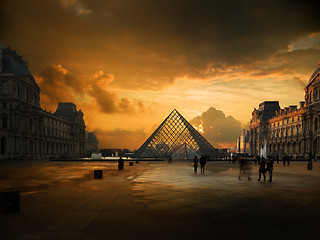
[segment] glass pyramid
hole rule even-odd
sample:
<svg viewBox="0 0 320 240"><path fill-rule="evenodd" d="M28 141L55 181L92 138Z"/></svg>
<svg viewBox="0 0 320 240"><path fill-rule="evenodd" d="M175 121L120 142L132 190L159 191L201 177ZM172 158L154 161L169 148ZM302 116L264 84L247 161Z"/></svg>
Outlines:
<svg viewBox="0 0 320 240"><path fill-rule="evenodd" d="M134 155L135 157L146 158L162 157L183 158L192 159L196 155L198 156L203 155L211 157L218 156L218 151L195 129L175 108L169 115L162 123L151 135L143 144Z"/></svg>

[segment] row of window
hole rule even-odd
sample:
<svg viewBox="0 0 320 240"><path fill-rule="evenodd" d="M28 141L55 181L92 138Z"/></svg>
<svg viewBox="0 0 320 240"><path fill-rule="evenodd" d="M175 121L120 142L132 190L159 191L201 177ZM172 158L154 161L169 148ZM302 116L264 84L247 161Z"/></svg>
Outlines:
<svg viewBox="0 0 320 240"><path fill-rule="evenodd" d="M37 94L25 87L21 89L20 85L19 84L15 84L14 91L15 91L15 95L16 97L20 97L26 100L36 104L40 101L39 100L37 96ZM8 83L7 81L3 81L1 85L1 95L4 96L8 95Z"/></svg>
<svg viewBox="0 0 320 240"><path fill-rule="evenodd" d="M299 132L300 126L298 125L296 126L295 126L273 130L271 133L271 137L273 138L278 137L291 136L295 134L295 133L299 134Z"/></svg>
<svg viewBox="0 0 320 240"><path fill-rule="evenodd" d="M310 90L310 91L306 93L305 98L305 99L307 103L311 103L315 101L318 101L320 97L320 89L316 88L314 90Z"/></svg>
<svg viewBox="0 0 320 240"><path fill-rule="evenodd" d="M67 124L59 121L52 118L45 118L44 122L45 122L49 124L59 126L65 128L67 127Z"/></svg>
<svg viewBox="0 0 320 240"><path fill-rule="evenodd" d="M283 119L282 121L282 125L287 124L288 124L290 120L289 119L288 117L287 119ZM273 126L274 128L277 124L278 127L280 125L280 121L279 121L276 123L270 124L270 128L271 127ZM291 118L291 121L292 123L295 122L295 117ZM300 116L298 116L297 119L297 121L300 121Z"/></svg>

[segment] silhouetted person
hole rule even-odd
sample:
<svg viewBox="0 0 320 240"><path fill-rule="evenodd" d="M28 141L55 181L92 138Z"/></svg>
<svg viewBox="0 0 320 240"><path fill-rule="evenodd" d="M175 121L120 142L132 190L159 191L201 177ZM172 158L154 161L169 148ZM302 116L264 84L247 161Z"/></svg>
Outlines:
<svg viewBox="0 0 320 240"><path fill-rule="evenodd" d="M257 155L256 159L258 164L260 164L260 155Z"/></svg>
<svg viewBox="0 0 320 240"><path fill-rule="evenodd" d="M244 158L241 157L239 160L240 171L239 174L239 180L241 180L241 176L244 175L248 174L248 180L251 180L251 176L250 178L251 172L251 166L248 160Z"/></svg>
<svg viewBox="0 0 320 240"><path fill-rule="evenodd" d="M124 168L124 162L121 156L118 160L118 168L119 170L123 170Z"/></svg>
<svg viewBox="0 0 320 240"><path fill-rule="evenodd" d="M206 162L206 158L202 155L200 158L201 173L204 174Z"/></svg>
<svg viewBox="0 0 320 240"><path fill-rule="evenodd" d="M197 156L195 156L193 161L194 165L194 173L196 174L197 173L198 163L199 162Z"/></svg>
<svg viewBox="0 0 320 240"><path fill-rule="evenodd" d="M260 161L259 172L259 176L258 180L259 182L261 178L261 174L263 175L264 179L265 182L265 173L266 169L265 168L266 162L264 157L262 156L261 160Z"/></svg>
<svg viewBox="0 0 320 240"><path fill-rule="evenodd" d="M273 158L268 158L266 171L270 172L269 173L269 180L267 181L271 182L272 180L273 166L274 162Z"/></svg>
<svg viewBox="0 0 320 240"><path fill-rule="evenodd" d="M293 157L292 156L288 156L287 159L287 165L290 165L290 161L291 161Z"/></svg>

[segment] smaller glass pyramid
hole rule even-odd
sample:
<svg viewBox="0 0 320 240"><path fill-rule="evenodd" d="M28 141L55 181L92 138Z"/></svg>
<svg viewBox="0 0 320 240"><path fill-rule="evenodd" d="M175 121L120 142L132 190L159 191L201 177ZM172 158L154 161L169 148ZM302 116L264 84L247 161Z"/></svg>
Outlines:
<svg viewBox="0 0 320 240"><path fill-rule="evenodd" d="M196 155L198 156L203 155L211 157L214 157L219 155L218 151L184 118L175 108L169 115L162 123L151 135L143 144L134 155L136 157L145 158L164 157L183 158L192 159Z"/></svg>

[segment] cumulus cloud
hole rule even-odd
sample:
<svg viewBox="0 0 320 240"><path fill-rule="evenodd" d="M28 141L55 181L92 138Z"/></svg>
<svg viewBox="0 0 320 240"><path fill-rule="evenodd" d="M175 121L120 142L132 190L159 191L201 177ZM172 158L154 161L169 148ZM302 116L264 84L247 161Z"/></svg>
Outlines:
<svg viewBox="0 0 320 240"><path fill-rule="evenodd" d="M80 96L84 97L88 96L92 98L95 104L99 108L100 112L108 114L115 113L120 113L133 114L137 112L143 112L145 108L143 102L135 100L130 100L126 98L119 98L117 94L109 89L108 85L113 81L113 75L106 74L102 71L99 71L91 75L80 75L74 74L66 69L62 65L58 64L59 65L52 65L46 68L37 75L36 79L41 89L41 104L52 110L56 107L58 102L67 101L71 101L77 103L77 97Z"/></svg>
<svg viewBox="0 0 320 240"><path fill-rule="evenodd" d="M222 111L217 109L211 106L207 111L203 112L200 116L194 118L189 122L201 132L202 134L213 146L217 148L224 147L228 147L236 145L236 139L241 135L242 131L242 127L240 122L231 116L226 116Z"/></svg>

